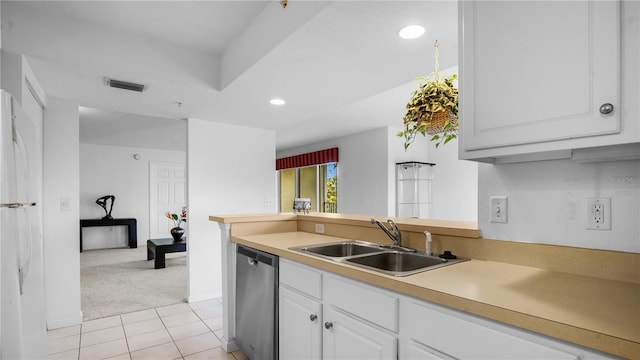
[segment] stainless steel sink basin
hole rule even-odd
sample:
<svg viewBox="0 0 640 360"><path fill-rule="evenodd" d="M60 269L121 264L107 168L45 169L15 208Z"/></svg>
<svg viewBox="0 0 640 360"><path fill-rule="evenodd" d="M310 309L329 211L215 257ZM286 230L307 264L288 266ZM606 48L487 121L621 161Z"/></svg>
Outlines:
<svg viewBox="0 0 640 360"><path fill-rule="evenodd" d="M342 258L365 254L369 254L384 251L384 249L378 244L359 241L349 241L345 242L324 244L309 246L296 247L290 249L325 257L334 258Z"/></svg>
<svg viewBox="0 0 640 360"><path fill-rule="evenodd" d="M407 275L447 265L450 265L450 260L443 259L435 256L429 256L425 254L394 251L386 251L386 252L359 257L346 258L346 262L354 265L384 272L396 276Z"/></svg>
<svg viewBox="0 0 640 360"><path fill-rule="evenodd" d="M343 262L355 266L377 271L394 276L406 276L469 260L465 258L446 259L417 252L402 251L403 248L395 248L374 243L362 241L347 241L343 242L293 247L289 249L312 255L328 259L338 262Z"/></svg>

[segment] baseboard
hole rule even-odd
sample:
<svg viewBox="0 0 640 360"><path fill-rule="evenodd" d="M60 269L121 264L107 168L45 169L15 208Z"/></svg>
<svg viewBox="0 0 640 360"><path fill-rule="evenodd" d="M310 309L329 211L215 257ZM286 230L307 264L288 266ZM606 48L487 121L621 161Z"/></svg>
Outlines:
<svg viewBox="0 0 640 360"><path fill-rule="evenodd" d="M239 348L236 343L235 340L231 340L231 341L224 337L221 340L221 347L227 352L231 352L239 350Z"/></svg>
<svg viewBox="0 0 640 360"><path fill-rule="evenodd" d="M74 317L61 318L61 319L48 320L46 324L47 326L47 330L52 330L69 326L78 325L82 323L83 315L81 310L78 316Z"/></svg>
<svg viewBox="0 0 640 360"><path fill-rule="evenodd" d="M188 296L187 303L191 303L208 300L219 298L222 296L222 292L217 292L213 293L196 295L192 295Z"/></svg>

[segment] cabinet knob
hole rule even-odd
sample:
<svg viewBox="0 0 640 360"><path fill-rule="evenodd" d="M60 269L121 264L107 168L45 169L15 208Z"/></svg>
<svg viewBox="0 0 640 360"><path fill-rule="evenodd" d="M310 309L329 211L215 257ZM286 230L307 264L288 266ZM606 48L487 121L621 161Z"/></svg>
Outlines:
<svg viewBox="0 0 640 360"><path fill-rule="evenodd" d="M333 323L331 322L325 322L325 324L324 325L327 330L331 329L333 327Z"/></svg>
<svg viewBox="0 0 640 360"><path fill-rule="evenodd" d="M317 315L315 314L311 314L309 318L310 318L310 321L315 321L317 319Z"/></svg>
<svg viewBox="0 0 640 360"><path fill-rule="evenodd" d="M601 114L608 114L614 111L614 106L610 103L605 103L600 106L599 110Z"/></svg>

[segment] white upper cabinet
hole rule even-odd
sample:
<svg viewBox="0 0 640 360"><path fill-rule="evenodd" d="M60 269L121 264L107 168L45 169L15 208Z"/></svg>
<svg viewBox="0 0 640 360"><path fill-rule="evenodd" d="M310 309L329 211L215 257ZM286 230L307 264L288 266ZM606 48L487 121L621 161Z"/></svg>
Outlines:
<svg viewBox="0 0 640 360"><path fill-rule="evenodd" d="M622 111L621 78L623 53L621 49L621 7L618 1L586 1L460 1L460 9L460 158L485 160L507 156L549 152L564 152L569 158L571 149L611 145L638 141L640 134L619 136L622 131L639 132L637 126L625 129L623 116L636 115L632 121L638 122L637 108L634 115ZM631 53L625 53L631 59L637 59L637 25L625 30L630 37L636 39ZM628 74L637 77L637 66Z"/></svg>

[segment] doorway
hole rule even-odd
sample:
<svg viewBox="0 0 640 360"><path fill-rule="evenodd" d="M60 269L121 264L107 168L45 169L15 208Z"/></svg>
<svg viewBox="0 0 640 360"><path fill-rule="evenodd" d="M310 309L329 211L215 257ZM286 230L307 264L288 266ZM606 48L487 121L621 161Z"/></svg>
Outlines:
<svg viewBox="0 0 640 360"><path fill-rule="evenodd" d="M129 248L125 228L117 226L84 228L84 251L80 254L81 306L85 320L183 302L187 296L188 278L185 253L167 254L165 269L154 269L154 260L147 261L146 241L151 238L169 238L170 221L163 216L166 211L179 212L186 200L186 121L178 119L166 119L81 107L79 112L80 120L80 219L99 219L105 215L105 211L95 203L96 199L105 195L115 195L112 217L117 218L135 218L137 222L137 248ZM158 277L169 283L158 283Z"/></svg>

